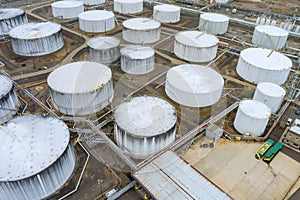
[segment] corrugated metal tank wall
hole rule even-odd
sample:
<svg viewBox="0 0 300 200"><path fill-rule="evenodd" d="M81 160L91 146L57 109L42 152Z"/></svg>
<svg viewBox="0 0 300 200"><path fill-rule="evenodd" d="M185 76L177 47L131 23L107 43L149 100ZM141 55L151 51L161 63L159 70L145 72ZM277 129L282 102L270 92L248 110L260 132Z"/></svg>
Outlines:
<svg viewBox="0 0 300 200"><path fill-rule="evenodd" d="M110 64L114 61L118 59L120 56L120 40L116 38L110 37L95 37L97 38L93 38L88 41L88 48L89 46L88 53L88 60L91 61L106 64Z"/></svg>
<svg viewBox="0 0 300 200"><path fill-rule="evenodd" d="M109 31L110 30L114 29L115 25L115 22L114 15L112 12L100 10L93 10L91 11L87 11L82 13L78 16L79 18L79 25L80 29L86 32L96 33Z"/></svg>
<svg viewBox="0 0 300 200"><path fill-rule="evenodd" d="M127 46L122 49L121 50L121 69L125 72L131 74L145 74L153 70L155 61L154 49L151 48L146 46L132 45ZM135 57L131 54L138 53L140 52L141 56ZM144 52L146 53L144 55L143 51ZM148 53L146 52L150 52L150 54Z"/></svg>
<svg viewBox="0 0 300 200"><path fill-rule="evenodd" d="M95 89L94 92L81 93L73 94L69 94L63 93L50 89L50 93L53 101L54 107L61 112L70 115L86 115L97 112L98 111L105 107L112 101L113 95L113 89L112 91L113 85L112 81L111 79L108 83L103 86L103 88L99 89Z"/></svg>
<svg viewBox="0 0 300 200"><path fill-rule="evenodd" d="M66 19L77 18L79 14L83 12L84 11L84 7L83 2L79 1L58 1L51 4L52 12L53 16L56 17L61 17L64 19Z"/></svg>
<svg viewBox="0 0 300 200"><path fill-rule="evenodd" d="M229 23L229 19L227 16L219 14L211 13L208 13L200 15L199 25L199 29L202 31L206 31L207 33L216 34L223 34L227 32Z"/></svg>
<svg viewBox="0 0 300 200"><path fill-rule="evenodd" d="M11 80L7 77L3 75L0 75L0 119L0 123L3 123L7 121L13 117L16 113L20 105L18 99L16 92L14 90L13 84Z"/></svg>
<svg viewBox="0 0 300 200"><path fill-rule="evenodd" d="M60 49L64 46L64 41L62 35L62 31L59 31L59 32L50 36L44 38L40 38L32 40L24 40L13 38L12 37L11 42L14 53L24 56L40 56L49 54L54 52Z"/></svg>
<svg viewBox="0 0 300 200"><path fill-rule="evenodd" d="M11 29L18 26L23 24L28 23L28 20L25 12L23 10L23 14L19 15L13 17L8 19L4 19L0 20L0 35L4 34L8 34Z"/></svg>
<svg viewBox="0 0 300 200"><path fill-rule="evenodd" d="M256 46L277 50L282 48L285 46L288 36L288 32L281 28L273 26L266 25L262 25L260 26L256 26L254 31L252 39L252 43Z"/></svg>
<svg viewBox="0 0 300 200"><path fill-rule="evenodd" d="M152 43L158 41L160 38L160 34L161 30L160 26L160 22L146 18L132 18L134 19L130 19L123 22L123 26L122 34L123 38L125 41L137 44L148 43Z"/></svg>
<svg viewBox="0 0 300 200"><path fill-rule="evenodd" d="M175 23L180 21L180 8L176 6L165 4L163 5L157 5L153 7L153 19L163 23Z"/></svg>
<svg viewBox="0 0 300 200"><path fill-rule="evenodd" d="M115 125L116 135L116 141L119 147L120 147L126 151L129 151L129 153L136 157L144 158L152 154L157 152L171 143L175 140L176 128L176 126L175 126L169 130L168 130L164 133L160 135L152 137L137 137L133 136L129 133L124 130L117 125Z"/></svg>
<svg viewBox="0 0 300 200"><path fill-rule="evenodd" d="M36 200L42 199L52 194L62 186L64 185L71 175L75 166L75 155L70 142L68 147L60 158L53 164L48 168L38 174L35 175L28 178L15 181L0 181L0 200Z"/></svg>
<svg viewBox="0 0 300 200"><path fill-rule="evenodd" d="M240 104L234 120L234 126L237 131L242 134L250 133L251 134L256 136L260 136L263 134L266 127L268 123L271 112L270 108L268 107L264 104L258 101L254 100L245 100L241 102L240 103Z"/></svg>
<svg viewBox="0 0 300 200"><path fill-rule="evenodd" d="M213 35L208 34L198 31L183 31L185 32L181 32L177 33L175 37L174 50L175 55L180 58L191 62L207 62L212 60L216 57L217 53L218 45L218 39Z"/></svg>
<svg viewBox="0 0 300 200"><path fill-rule="evenodd" d="M143 11L143 0L114 0L114 11L117 12L124 14L130 14L139 13Z"/></svg>
<svg viewBox="0 0 300 200"><path fill-rule="evenodd" d="M286 92L283 88L278 85L271 83L267 82L263 82L258 84L254 94L253 99L261 102L265 104L270 108L272 113L276 113L280 107L280 106L283 101Z"/></svg>

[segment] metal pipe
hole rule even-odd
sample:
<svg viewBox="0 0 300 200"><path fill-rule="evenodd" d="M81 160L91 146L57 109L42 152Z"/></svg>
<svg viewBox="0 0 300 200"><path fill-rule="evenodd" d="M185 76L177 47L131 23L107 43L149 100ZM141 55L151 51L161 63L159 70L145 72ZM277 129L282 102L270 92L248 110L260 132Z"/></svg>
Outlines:
<svg viewBox="0 0 300 200"><path fill-rule="evenodd" d="M58 117L54 112L45 105L38 99L27 90L28 89L23 88L17 83L13 80L12 81L13 83L15 87L16 87L22 92L23 92L29 97L36 103L39 105L45 110L52 115L56 117ZM0 69L0 74L2 74L9 77L9 73L8 75L5 71L1 70Z"/></svg>
<svg viewBox="0 0 300 200"><path fill-rule="evenodd" d="M89 125L91 129L102 137L106 142L115 152L116 153L121 157L124 162L133 170L137 169L137 167L135 163L128 157L124 154L124 153L111 139L106 136L106 134L97 129L91 121L87 120L86 121L87 125Z"/></svg>
<svg viewBox="0 0 300 200"><path fill-rule="evenodd" d="M60 200L65 199L67 197L71 195L77 191L81 181L87 165L90 157L90 154L81 143L82 142L78 142L81 147L85 152L87 154L87 158L84 165L79 178L77 183L75 189L63 196L58 199Z"/></svg>
<svg viewBox="0 0 300 200"><path fill-rule="evenodd" d="M40 82L28 85L22 88L28 88L32 87L45 83L47 83L47 81L42 81Z"/></svg>
<svg viewBox="0 0 300 200"><path fill-rule="evenodd" d="M25 103L25 105L21 113L23 115L28 106L28 103L20 96L18 97L22 100L21 101Z"/></svg>
<svg viewBox="0 0 300 200"><path fill-rule="evenodd" d="M117 192L108 197L107 200L114 200L118 198L126 192L133 187L134 187L135 183L136 184L138 183L135 181L133 181L121 189Z"/></svg>
<svg viewBox="0 0 300 200"><path fill-rule="evenodd" d="M180 7L182 11L184 11L195 14L200 14L207 13L203 11L204 9L209 8L215 5L216 4L213 4L206 7L202 8L198 10L190 8L185 8L187 7L178 6ZM241 24L246 26L255 27L256 25L256 24L252 22L246 21L242 19L231 17L229 17L231 22ZM159 2L148 0L144 0L145 3L161 5L161 4L165 4ZM300 34L298 33L293 32L289 32L290 34L291 35L295 37L300 37Z"/></svg>
<svg viewBox="0 0 300 200"><path fill-rule="evenodd" d="M51 97L50 94L46 100L47 105L48 105L51 110L53 109L50 103L49 102L49 101Z"/></svg>
<svg viewBox="0 0 300 200"><path fill-rule="evenodd" d="M291 102L292 101L287 101L281 109L278 114L278 117L274 122L272 126L265 136L263 138L264 141L267 139L273 130L279 122L279 121L284 113L287 109L289 106Z"/></svg>
<svg viewBox="0 0 300 200"><path fill-rule="evenodd" d="M152 44L152 48L153 48L159 44L160 44L165 41L174 36L173 34L171 35L168 36L170 37L167 37L157 43L153 45Z"/></svg>
<svg viewBox="0 0 300 200"><path fill-rule="evenodd" d="M159 85L154 88L157 89L164 84L165 84L166 81L163 81L163 82L159 84Z"/></svg>
<svg viewBox="0 0 300 200"><path fill-rule="evenodd" d="M225 109L209 119L200 124L183 136L177 140L172 143L168 146L156 154L152 156L148 157L148 158L141 162L137 165L139 169L145 166L156 158L164 153L169 150L171 150L175 151L194 137L199 133L207 128L209 125L214 123L238 107L239 103L239 101L237 101Z"/></svg>
<svg viewBox="0 0 300 200"><path fill-rule="evenodd" d="M144 85L141 86L134 91L127 95L121 103L125 101L134 94L148 85L162 76L166 74L168 70L165 71L152 79L144 84ZM95 120L94 122L99 120L103 118L112 112L116 109L117 109L119 105L117 106L116 106L111 109L107 112Z"/></svg>
<svg viewBox="0 0 300 200"><path fill-rule="evenodd" d="M214 63L223 56L226 52L231 50L232 49L226 50L224 49L222 53L216 58L209 63L207 64L207 68L208 67Z"/></svg>
<svg viewBox="0 0 300 200"><path fill-rule="evenodd" d="M113 117L111 117L109 118L104 121L100 123L95 127L98 129L100 129L107 125L109 123L113 121Z"/></svg>

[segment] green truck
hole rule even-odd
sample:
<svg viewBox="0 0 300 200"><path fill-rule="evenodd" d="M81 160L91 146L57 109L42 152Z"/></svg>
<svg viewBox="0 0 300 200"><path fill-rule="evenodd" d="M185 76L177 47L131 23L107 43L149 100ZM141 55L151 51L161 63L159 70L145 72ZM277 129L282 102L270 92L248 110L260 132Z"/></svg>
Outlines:
<svg viewBox="0 0 300 200"><path fill-rule="evenodd" d="M256 153L255 157L258 159L261 159L268 150L274 143L275 142L271 139L268 139L259 149Z"/></svg>
<svg viewBox="0 0 300 200"><path fill-rule="evenodd" d="M268 163L271 162L271 161L274 157L281 149L283 146L284 145L280 142L278 142L269 150L268 150L263 159L264 161Z"/></svg>

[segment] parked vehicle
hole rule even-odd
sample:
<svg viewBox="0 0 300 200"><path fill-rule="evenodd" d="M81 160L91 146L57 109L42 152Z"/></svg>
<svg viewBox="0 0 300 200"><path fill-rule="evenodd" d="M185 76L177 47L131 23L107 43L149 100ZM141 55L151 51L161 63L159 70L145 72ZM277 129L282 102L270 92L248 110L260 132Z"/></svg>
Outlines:
<svg viewBox="0 0 300 200"><path fill-rule="evenodd" d="M268 139L259 149L256 153L255 157L258 159L261 159L268 150L274 143L275 142L271 139Z"/></svg>
<svg viewBox="0 0 300 200"><path fill-rule="evenodd" d="M281 149L283 146L284 145L280 142L277 142L271 149L267 151L266 155L264 156L263 160L268 163L271 162L271 161L275 156Z"/></svg>

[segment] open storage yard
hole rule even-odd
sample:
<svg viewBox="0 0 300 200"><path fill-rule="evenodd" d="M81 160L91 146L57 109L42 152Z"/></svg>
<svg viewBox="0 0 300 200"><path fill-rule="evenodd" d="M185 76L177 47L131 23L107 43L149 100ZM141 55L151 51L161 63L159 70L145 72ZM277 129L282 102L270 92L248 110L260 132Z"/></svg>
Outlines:
<svg viewBox="0 0 300 200"><path fill-rule="evenodd" d="M188 150L180 156L184 159L227 193L235 199L288 199L299 187L300 182L299 178L300 174L300 163L292 159L280 152L269 165L262 161L255 158L255 154L260 145L259 143L235 142L229 142L225 140L220 140L213 149L209 148L201 148L200 146L203 140L200 140Z"/></svg>

